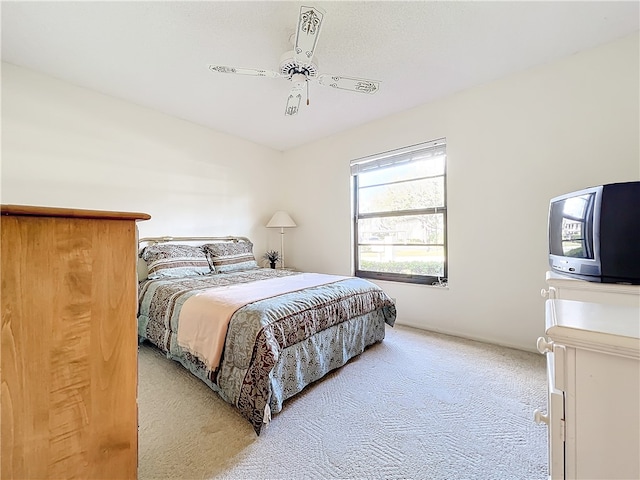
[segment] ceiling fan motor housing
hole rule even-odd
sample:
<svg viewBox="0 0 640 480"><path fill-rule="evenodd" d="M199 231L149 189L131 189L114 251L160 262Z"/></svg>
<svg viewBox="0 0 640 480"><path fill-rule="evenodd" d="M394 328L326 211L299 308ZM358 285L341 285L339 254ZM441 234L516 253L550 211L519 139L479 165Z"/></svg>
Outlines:
<svg viewBox="0 0 640 480"><path fill-rule="evenodd" d="M307 78L315 78L318 74L318 63L316 57L313 58L311 63L303 64L294 59L294 52L292 49L281 56L280 63L279 73L293 80L294 75L301 74Z"/></svg>

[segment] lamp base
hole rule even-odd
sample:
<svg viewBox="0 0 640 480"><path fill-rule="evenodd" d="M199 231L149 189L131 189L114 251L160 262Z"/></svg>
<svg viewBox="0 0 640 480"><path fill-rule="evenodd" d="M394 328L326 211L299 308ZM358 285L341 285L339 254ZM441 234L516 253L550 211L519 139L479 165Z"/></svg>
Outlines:
<svg viewBox="0 0 640 480"><path fill-rule="evenodd" d="M281 268L284 269L285 267L284 248L284 229L285 228L281 227L281 252L280 250L281 256Z"/></svg>

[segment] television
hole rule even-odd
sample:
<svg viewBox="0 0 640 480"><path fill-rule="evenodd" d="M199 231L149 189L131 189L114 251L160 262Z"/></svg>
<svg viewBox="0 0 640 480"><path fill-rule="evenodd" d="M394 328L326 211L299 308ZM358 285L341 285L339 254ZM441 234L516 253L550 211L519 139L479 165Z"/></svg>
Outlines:
<svg viewBox="0 0 640 480"><path fill-rule="evenodd" d="M596 282L640 285L640 181L615 183L591 187L555 197L550 200L548 221L549 263L553 271L579 279Z"/></svg>

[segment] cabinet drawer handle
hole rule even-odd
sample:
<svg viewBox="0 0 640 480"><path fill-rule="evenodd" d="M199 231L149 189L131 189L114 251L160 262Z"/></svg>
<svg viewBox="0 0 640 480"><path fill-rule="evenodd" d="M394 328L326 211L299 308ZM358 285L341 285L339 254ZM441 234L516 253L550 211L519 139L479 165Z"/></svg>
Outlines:
<svg viewBox="0 0 640 480"><path fill-rule="evenodd" d="M543 424L549 425L549 416L548 414L544 414L540 409L536 409L534 412L534 419L535 423L540 424L545 423Z"/></svg>
<svg viewBox="0 0 640 480"><path fill-rule="evenodd" d="M543 298L556 298L555 292L556 294L556 289L553 287L549 287L549 289L548 290L544 289L541 289L540 293Z"/></svg>
<svg viewBox="0 0 640 480"><path fill-rule="evenodd" d="M537 349L541 354L545 354L549 352L552 352L554 343L552 342L554 341L548 341L543 337L539 337L537 340Z"/></svg>

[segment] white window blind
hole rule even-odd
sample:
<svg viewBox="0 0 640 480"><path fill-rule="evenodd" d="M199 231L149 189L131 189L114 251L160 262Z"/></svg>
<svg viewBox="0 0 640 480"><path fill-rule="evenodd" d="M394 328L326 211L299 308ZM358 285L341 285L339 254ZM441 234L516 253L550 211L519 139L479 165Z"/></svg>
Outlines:
<svg viewBox="0 0 640 480"><path fill-rule="evenodd" d="M355 175L366 172L378 169L395 166L402 163L406 163L444 155L446 154L446 139L442 138L437 140L414 145L353 160L350 163L351 175Z"/></svg>

